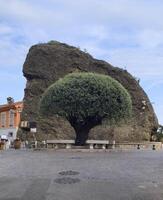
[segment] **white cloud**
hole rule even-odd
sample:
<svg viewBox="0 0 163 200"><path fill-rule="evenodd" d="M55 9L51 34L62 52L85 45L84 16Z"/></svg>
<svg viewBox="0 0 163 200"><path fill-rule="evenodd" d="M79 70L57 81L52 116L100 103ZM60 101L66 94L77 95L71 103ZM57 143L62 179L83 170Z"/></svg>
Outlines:
<svg viewBox="0 0 163 200"><path fill-rule="evenodd" d="M116 27L129 26L139 28L146 28L157 27L162 28L163 26L161 19L163 6L160 1L148 1L144 0L140 1L134 0L100 0L77 0L79 1L71 0L47 0L46 3L44 1L18 0L0 0L0 14L5 20L9 19L13 21L15 20L22 23L26 23L23 25L29 25L29 23L35 25L39 25L40 27L47 26L52 26L57 27L74 25L77 26L84 24L94 25L101 24L109 26Z"/></svg>
<svg viewBox="0 0 163 200"><path fill-rule="evenodd" d="M152 50L153 49L150 50L138 48L127 48L125 49L122 48L113 50L110 52L109 52L108 56L113 64L118 66L125 67L131 72L137 75L138 76L146 78L149 77L149 78L153 77L155 78L163 76L163 66L162 68L163 62L163 57L158 55L157 52L159 53L161 50L162 49Z"/></svg>
<svg viewBox="0 0 163 200"><path fill-rule="evenodd" d="M131 24L129 25L143 28L151 27L151 25L154 27L163 27L162 21L160 20L162 16L162 10L163 6L161 1L153 1L155 0L150 1L144 0L140 1L134 0L100 0L102 1L96 0L80 0L76 1L68 0L56 0L52 1L48 1L55 7L55 6L58 2L62 2L59 4L61 5L58 10L65 13L65 17L71 16L74 15L76 20L80 20L80 23L85 22L93 24L93 23L98 24L110 24L113 26L119 26Z"/></svg>
<svg viewBox="0 0 163 200"><path fill-rule="evenodd" d="M12 29L10 28L11 27L4 24L0 24L0 36L8 34L11 34L12 33Z"/></svg>
<svg viewBox="0 0 163 200"><path fill-rule="evenodd" d="M11 0L5 1L6 0L1 0L0 4L0 8L1 14L2 15L6 18L11 18L11 16L14 20L16 19L22 21L27 20L35 22L35 21L39 21L40 17L42 17L42 15L47 14L42 7L41 9L35 7L27 1L13 0L15 1Z"/></svg>
<svg viewBox="0 0 163 200"><path fill-rule="evenodd" d="M137 35L140 45L144 48L156 48L160 46L162 46L163 48L163 30L151 29L148 30L148 29L141 31L138 36Z"/></svg>

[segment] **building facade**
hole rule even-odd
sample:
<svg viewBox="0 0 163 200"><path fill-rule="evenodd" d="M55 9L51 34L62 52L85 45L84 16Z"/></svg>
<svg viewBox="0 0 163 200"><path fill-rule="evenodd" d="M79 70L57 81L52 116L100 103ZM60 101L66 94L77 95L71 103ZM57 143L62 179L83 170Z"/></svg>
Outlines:
<svg viewBox="0 0 163 200"><path fill-rule="evenodd" d="M16 136L20 121L20 115L22 111L23 106L23 102L14 102L12 98L8 98L7 104L1 105L0 106L0 137L2 138L6 138L11 141L12 141L17 138L16 137Z"/></svg>

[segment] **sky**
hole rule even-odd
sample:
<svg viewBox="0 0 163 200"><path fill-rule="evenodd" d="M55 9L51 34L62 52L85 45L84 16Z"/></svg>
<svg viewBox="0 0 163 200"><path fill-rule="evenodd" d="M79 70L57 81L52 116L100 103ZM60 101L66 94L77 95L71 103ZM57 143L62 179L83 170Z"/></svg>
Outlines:
<svg viewBox="0 0 163 200"><path fill-rule="evenodd" d="M115 66L125 69L134 76L140 79L140 84L143 88L151 101L160 124L163 124L163 46L163 0L0 0L0 104L6 103L6 98L11 95L17 101L22 100L24 95L24 90L26 81L22 73L23 64L30 47L35 44L47 42L51 40L55 40L79 47L83 50L85 49L94 57L108 62Z"/></svg>

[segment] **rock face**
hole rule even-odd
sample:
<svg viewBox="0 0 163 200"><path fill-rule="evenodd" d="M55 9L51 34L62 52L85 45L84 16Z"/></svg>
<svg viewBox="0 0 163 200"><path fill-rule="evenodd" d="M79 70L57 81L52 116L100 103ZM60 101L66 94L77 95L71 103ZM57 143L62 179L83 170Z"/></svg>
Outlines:
<svg viewBox="0 0 163 200"><path fill-rule="evenodd" d="M112 126L107 123L105 123L92 129L89 135L89 139L114 139L119 142L130 141L140 141L149 140L151 136L156 130L158 126L158 122L148 97L140 86L138 81L125 70L113 66L106 62L95 59L89 54L69 45L57 42L52 42L45 44L41 44L33 46L30 49L23 67L23 73L27 80L24 99L24 108L22 114L22 121L37 121L37 129L36 138L39 140L54 139L71 139L75 138L75 133L69 122L62 118L57 116L50 118L41 118L39 114L39 104L41 97L45 90L49 86L60 78L65 76L66 74L79 71L88 72L94 72L111 76L122 84L127 89L131 96L133 105L133 116L128 123L122 123L117 126ZM29 132L19 129L18 135L23 139L30 139L31 135Z"/></svg>

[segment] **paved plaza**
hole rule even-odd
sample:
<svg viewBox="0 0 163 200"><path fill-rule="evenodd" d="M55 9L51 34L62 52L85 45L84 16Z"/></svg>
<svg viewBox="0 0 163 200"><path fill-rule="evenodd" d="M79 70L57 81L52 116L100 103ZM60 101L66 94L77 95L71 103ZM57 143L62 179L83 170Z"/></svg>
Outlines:
<svg viewBox="0 0 163 200"><path fill-rule="evenodd" d="M116 151L106 152L57 152L53 150L44 150L40 151L26 150L9 150L5 151L0 151L0 200L163 200L163 151L141 150L117 152Z"/></svg>

